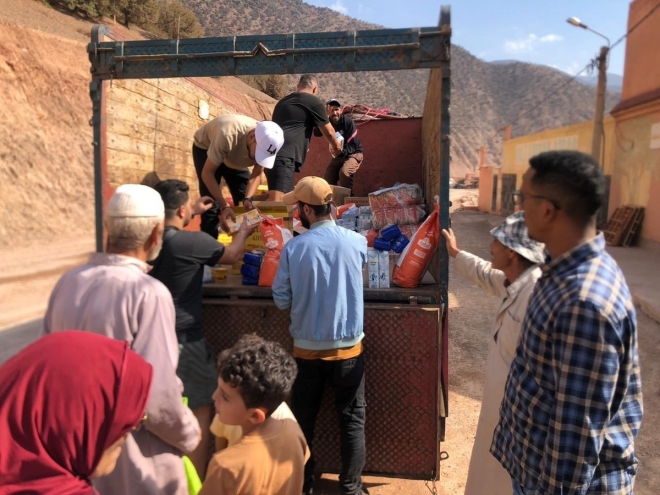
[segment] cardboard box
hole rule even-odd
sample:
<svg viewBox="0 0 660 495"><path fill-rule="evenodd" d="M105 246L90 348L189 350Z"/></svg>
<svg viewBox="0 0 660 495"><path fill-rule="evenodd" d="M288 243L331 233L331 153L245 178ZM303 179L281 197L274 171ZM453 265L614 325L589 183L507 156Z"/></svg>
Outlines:
<svg viewBox="0 0 660 495"><path fill-rule="evenodd" d="M387 251L378 251L378 288L382 289L385 288L390 288L390 253Z"/></svg>
<svg viewBox="0 0 660 495"><path fill-rule="evenodd" d="M368 280L368 288L379 288L379 268L378 263L379 259L378 255L378 251L372 248L368 248L367 260Z"/></svg>
<svg viewBox="0 0 660 495"><path fill-rule="evenodd" d="M363 206L370 206L368 197L347 197L345 198L344 199L344 204L348 204L353 203L358 207Z"/></svg>
<svg viewBox="0 0 660 495"><path fill-rule="evenodd" d="M345 202L345 198L349 197L351 193L351 189L338 186L331 186L333 190L333 198L336 205L339 206L346 204Z"/></svg>
<svg viewBox="0 0 660 495"><path fill-rule="evenodd" d="M245 222L250 226L254 226L260 224L263 218L258 210L253 210L236 215L236 222L232 221L231 219L227 219L227 224L230 230L230 233L236 233L239 229L241 225Z"/></svg>
<svg viewBox="0 0 660 495"><path fill-rule="evenodd" d="M271 216L277 218L289 218L289 213L292 208L281 202L269 201L264 201L258 202L254 201L254 206L261 212L262 216ZM251 236L247 238L245 245L245 252L257 249L266 250L266 247L262 240L260 232L258 228ZM218 238L219 242L227 246L232 243L232 236L221 231ZM245 213L245 209L242 205L233 207L234 215ZM285 219L285 227L292 226L292 220L288 222Z"/></svg>

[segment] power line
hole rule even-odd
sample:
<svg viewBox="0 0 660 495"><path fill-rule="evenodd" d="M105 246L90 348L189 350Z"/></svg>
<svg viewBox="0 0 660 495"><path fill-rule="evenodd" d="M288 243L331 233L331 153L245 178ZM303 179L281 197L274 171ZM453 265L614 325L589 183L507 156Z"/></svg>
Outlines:
<svg viewBox="0 0 660 495"><path fill-rule="evenodd" d="M486 143L506 129L506 127L515 123L523 117L539 107L577 78L580 74L589 69L593 69L597 63L597 59L592 59L586 66L553 91L547 95L539 102L529 109L519 115L511 121L495 131L484 140ZM608 53L608 58L612 50L623 41L644 22L655 12L660 8L660 3L655 6L631 28L613 44L610 47ZM540 83L533 88L536 89L540 84Z"/></svg>
<svg viewBox="0 0 660 495"><path fill-rule="evenodd" d="M644 22L656 11L660 8L660 3L654 7L641 19L632 27L628 31L627 33L622 36L612 45L610 49L614 48L624 40L635 30Z"/></svg>
<svg viewBox="0 0 660 495"><path fill-rule="evenodd" d="M593 59L581 70L545 97L535 105L518 116L510 122L497 130L485 139L488 141L504 130L505 130L508 125L511 125L518 121L523 117L540 106L577 78L581 74L586 70L595 68L596 63L596 59ZM654 7L610 47L609 52L622 42L635 30L644 22L656 11L660 8L660 3Z"/></svg>

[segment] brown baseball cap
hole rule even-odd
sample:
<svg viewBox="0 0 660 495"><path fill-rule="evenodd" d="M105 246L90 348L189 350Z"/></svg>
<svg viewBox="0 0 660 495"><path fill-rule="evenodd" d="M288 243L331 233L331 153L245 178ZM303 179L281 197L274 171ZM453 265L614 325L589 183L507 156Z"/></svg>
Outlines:
<svg viewBox="0 0 660 495"><path fill-rule="evenodd" d="M288 205L292 205L299 201L311 205L324 205L333 201L333 190L326 180L319 177L309 176L300 180L293 191L284 195L283 202Z"/></svg>

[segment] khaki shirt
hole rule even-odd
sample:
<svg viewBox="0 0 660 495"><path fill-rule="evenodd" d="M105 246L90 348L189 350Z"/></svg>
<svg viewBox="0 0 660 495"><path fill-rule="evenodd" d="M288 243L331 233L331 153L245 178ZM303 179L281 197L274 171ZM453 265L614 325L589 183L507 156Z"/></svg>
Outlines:
<svg viewBox="0 0 660 495"><path fill-rule="evenodd" d="M232 115L228 114L219 116L208 122L197 131L194 136L194 144L199 148L207 150L209 160L216 166L224 163L229 168L240 170L256 165L256 161L250 158L247 143L247 134L256 128L257 123L255 119L241 115Z"/></svg>
<svg viewBox="0 0 660 495"><path fill-rule="evenodd" d="M275 420L278 424L275 432L263 435L257 431L247 436L242 436L237 443L215 454L209 463L207 475L199 495L213 495L217 494L230 495L298 495L302 493L305 463L311 455L304 436L297 422L292 419Z"/></svg>

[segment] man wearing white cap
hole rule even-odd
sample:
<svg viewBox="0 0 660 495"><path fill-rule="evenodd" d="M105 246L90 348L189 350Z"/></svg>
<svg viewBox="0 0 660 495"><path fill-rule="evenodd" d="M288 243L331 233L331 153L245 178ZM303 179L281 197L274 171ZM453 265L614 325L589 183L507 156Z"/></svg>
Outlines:
<svg viewBox="0 0 660 495"><path fill-rule="evenodd" d="M235 206L239 206L242 202L246 209L253 209L252 200L257 191L262 170L273 168L276 156L284 142L283 130L275 123L270 121L259 122L248 116L227 114L219 116L208 122L195 133L192 151L193 159L199 182L200 195L212 197L218 203L201 216L201 229L217 239L219 222L223 230L227 230L226 218L236 219L231 208L223 197L219 183L223 177L230 191ZM254 167L251 174L248 167Z"/></svg>
<svg viewBox="0 0 660 495"><path fill-rule="evenodd" d="M181 454L194 451L202 436L199 425L191 410L184 406L182 399L183 386L175 372L179 358L175 324L175 310L171 293L161 282L148 275L149 266L146 262L156 258L160 250L163 235L164 205L158 192L148 186L128 184L118 187L107 205L105 225L108 233L106 252L92 254L87 263L64 274L52 292L44 319L43 334L72 329L93 332L130 343L131 349L139 354L153 366L155 377L147 406L145 427L131 434L123 447L114 472L108 476L94 480L94 486L102 495L125 494L188 494L188 487Z"/></svg>
<svg viewBox="0 0 660 495"><path fill-rule="evenodd" d="M499 298L500 302L493 327L490 331L486 376L486 380L476 435L471 458L465 495L510 495L512 490L511 479L507 472L489 452L494 430L499 419L499 409L504 393L505 383L515 351L529 299L536 282L541 275L541 270L537 265L544 262L544 245L530 239L524 221L523 212L518 212L506 218L503 224L491 231L493 238L490 247L492 258L490 262L458 249L455 235L451 229L442 231L447 241L447 253L455 259L454 266L458 272L469 279L488 293Z"/></svg>

